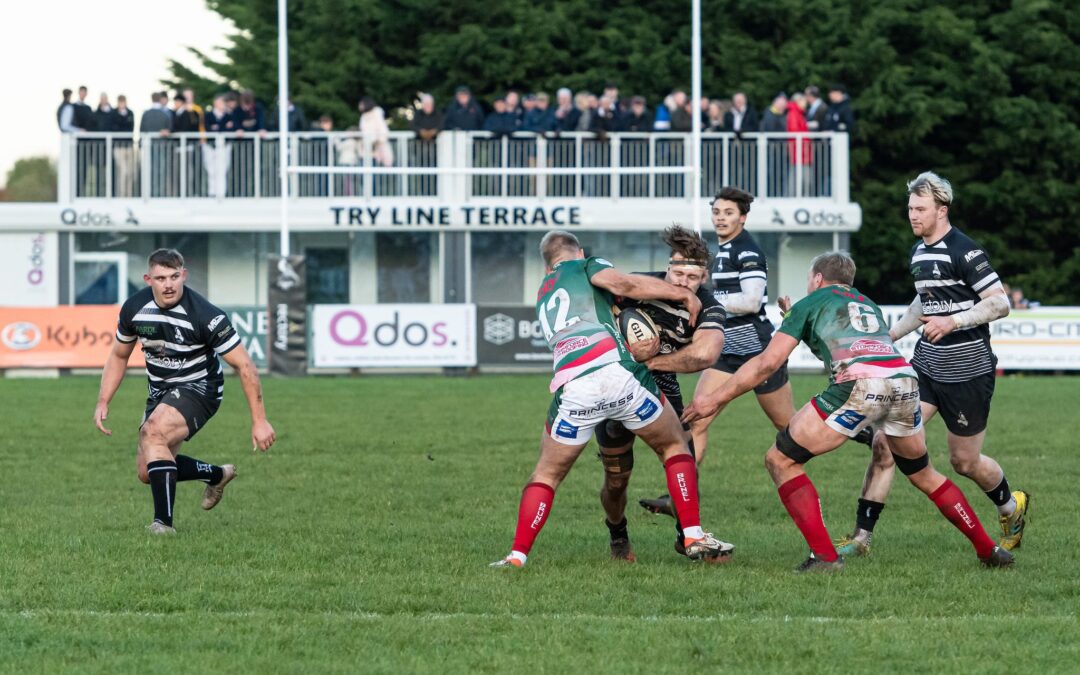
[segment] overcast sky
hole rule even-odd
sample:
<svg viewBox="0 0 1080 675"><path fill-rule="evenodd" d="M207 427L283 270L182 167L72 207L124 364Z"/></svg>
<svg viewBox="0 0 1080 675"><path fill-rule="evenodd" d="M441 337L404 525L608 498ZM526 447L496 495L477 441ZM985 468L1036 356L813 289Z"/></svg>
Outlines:
<svg viewBox="0 0 1080 675"><path fill-rule="evenodd" d="M18 158L44 154L56 159L60 147L56 115L64 87L76 91L84 83L89 89L88 101L95 109L101 92L108 93L114 106L116 94L125 94L137 117L149 106L150 93L161 88L160 79L167 75L167 60L172 57L194 68L196 60L185 51L190 46L207 52L225 44L233 26L205 7L205 0L97 0L88 3L74 0L34 0L19 2L4 0L0 16L0 91L4 97L0 110L0 186L6 182L7 173Z"/></svg>

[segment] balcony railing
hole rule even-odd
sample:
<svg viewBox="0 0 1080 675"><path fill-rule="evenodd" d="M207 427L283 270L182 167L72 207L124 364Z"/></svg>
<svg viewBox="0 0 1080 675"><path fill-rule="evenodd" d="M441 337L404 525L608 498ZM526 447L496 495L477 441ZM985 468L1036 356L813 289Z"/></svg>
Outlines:
<svg viewBox="0 0 1080 675"><path fill-rule="evenodd" d="M485 132L444 132L432 141L419 140L412 132L392 132L386 147L373 144L357 133L291 133L290 148L295 168L289 178L289 194L296 199L424 197L443 201L500 198L691 199L691 134L666 133L598 135L579 133L543 136L523 133L497 137ZM148 135L87 133L64 136L60 173L61 200L110 198L165 199L254 199L280 197L280 155L277 134L198 134ZM825 133L803 134L764 133L740 134L703 134L701 152L701 195L712 195L720 186L733 185L765 198L809 198L848 201L848 135Z"/></svg>

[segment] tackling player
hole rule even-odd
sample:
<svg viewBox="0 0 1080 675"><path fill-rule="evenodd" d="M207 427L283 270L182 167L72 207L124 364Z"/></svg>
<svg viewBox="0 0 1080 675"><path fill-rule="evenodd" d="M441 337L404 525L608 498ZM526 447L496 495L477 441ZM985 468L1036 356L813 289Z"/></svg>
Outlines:
<svg viewBox="0 0 1080 675"><path fill-rule="evenodd" d="M767 291L767 262L764 253L744 227L754 196L747 192L733 187L725 187L716 193L711 205L712 221L719 243L711 273L714 295L727 313L722 354L713 366L703 372L698 382L695 396L708 394L719 389L743 363L766 349L773 334L773 326L766 317ZM767 379L754 387L758 403L777 429L783 429L795 413L786 362ZM722 407L713 414L691 425L696 457L700 465L706 454L709 426Z"/></svg>
<svg viewBox="0 0 1080 675"><path fill-rule="evenodd" d="M265 452L275 441L274 430L266 418L257 371L225 313L198 294L184 287L188 274L182 255L174 249L157 249L148 258L148 273L143 276L148 287L129 298L120 310L116 339L103 370L94 423L101 432L111 437L112 431L104 426L110 403L121 383L136 342L143 344L149 393L139 435L137 466L139 479L151 487L155 518L148 528L152 534L174 534L173 509L177 481L200 480L206 483L201 508L209 510L221 500L225 486L237 476L234 465L217 466L178 453L182 443L197 434L217 411L223 395L224 378L218 355L237 371L252 417L252 444Z"/></svg>
<svg viewBox="0 0 1080 675"><path fill-rule="evenodd" d="M947 429L947 443L953 468L979 485L998 510L1002 537L1000 545L1009 550L1020 547L1031 498L1025 491L1012 491L999 463L981 453L995 384L996 358L991 349L989 323L1009 314L1009 304L1003 285L982 247L951 224L948 213L954 196L950 182L931 172L924 172L908 184L908 216L914 234L923 240L912 248L910 267L917 295L902 318L890 329L890 337L896 341L922 325L924 331L916 346L912 364L918 374L923 418L928 421L940 410ZM874 455L866 474L853 533L837 542L840 549L848 555L868 554L873 531L892 484L893 463L886 438L875 438Z"/></svg>
<svg viewBox="0 0 1080 675"><path fill-rule="evenodd" d="M683 401L676 373L699 372L715 363L723 347L724 310L704 287L710 255L706 243L700 235L680 226L674 226L663 231L663 240L671 249L669 264L665 272L646 273L694 292L703 306L696 325L692 325L688 311L680 304L656 300L644 301L619 299L619 307L633 307L647 314L658 328L658 338L629 346L632 355L650 370L661 391L671 403L676 415L682 415ZM610 420L597 426L596 435L604 468L604 481L600 496L611 538L610 545L613 558L634 561L634 556L628 534L625 516L626 492L634 462L633 446L634 436L621 422ZM665 494L654 500L641 500L642 505L654 511L676 516L670 495ZM683 553L684 537L676 517L676 551ZM692 453L694 449L688 425L683 425Z"/></svg>
<svg viewBox="0 0 1080 675"><path fill-rule="evenodd" d="M790 425L778 433L774 445L766 452L765 462L781 500L811 549L810 557L795 569L799 572L842 570L844 558L835 550L823 522L818 495L803 466L811 459L834 449L866 427L877 424L887 438L896 464L912 483L932 500L942 514L971 541L981 562L991 568L1012 565L1012 555L990 539L960 489L931 466L923 437L919 406L919 383L916 373L895 348L879 307L853 287L855 263L845 252L819 254L812 262L808 277L807 296L793 306L786 297L779 302L786 317L766 350L743 365L718 391L696 397L682 418L689 421L705 417L761 382L779 369L801 340L830 368L830 387L807 403L792 419Z"/></svg>
<svg viewBox="0 0 1080 675"><path fill-rule="evenodd" d="M575 235L553 230L541 240L541 252L547 273L537 295L537 314L554 357L554 375L549 389L554 393L540 447L540 458L522 494L511 553L492 567L523 567L536 538L550 514L554 493L595 431L596 426L611 418L620 421L648 444L663 461L669 490L684 528L686 555L695 560L715 558L733 548L704 531L700 525L697 488L697 472L678 418L646 368L632 359L615 324L611 309L615 295L643 300L664 300L684 303L692 325L702 306L690 290L647 276L618 273L607 260L585 256Z"/></svg>

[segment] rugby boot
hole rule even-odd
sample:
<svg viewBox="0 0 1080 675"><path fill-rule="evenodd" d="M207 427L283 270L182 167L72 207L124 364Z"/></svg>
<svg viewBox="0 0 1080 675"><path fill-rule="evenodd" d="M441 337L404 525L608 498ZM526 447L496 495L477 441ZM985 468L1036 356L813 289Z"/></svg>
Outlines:
<svg viewBox="0 0 1080 675"><path fill-rule="evenodd" d="M614 560L621 560L631 563L636 562L636 557L633 551L630 541L628 537L619 537L610 541L611 558Z"/></svg>
<svg viewBox="0 0 1080 675"><path fill-rule="evenodd" d="M146 527L149 533L155 535L175 535L176 531L173 527L165 524L157 520L156 520Z"/></svg>
<svg viewBox="0 0 1080 675"><path fill-rule="evenodd" d="M706 532L704 537L700 538L685 537L684 544L685 554L690 560L712 562L727 562L733 553L735 547L731 544L717 539L710 533Z"/></svg>
<svg viewBox="0 0 1080 675"><path fill-rule="evenodd" d="M227 484L237 476L237 472L235 466L230 464L226 464L221 466L223 475L222 479L217 484L211 485L207 485L204 491L202 506L203 510L209 510L215 507L219 503L222 498L224 489Z"/></svg>
<svg viewBox="0 0 1080 675"><path fill-rule="evenodd" d="M1014 562L1014 558L1010 552L1001 546L995 546L991 554L986 558L979 559L983 566L990 568L998 568L1011 567Z"/></svg>
<svg viewBox="0 0 1080 675"><path fill-rule="evenodd" d="M870 544L872 540L872 533L866 533L865 540L855 533L842 537L834 542L837 551L841 556L854 557L862 557L870 554Z"/></svg>
<svg viewBox="0 0 1080 675"><path fill-rule="evenodd" d="M523 562L508 555L507 557L489 564L489 567L494 568L521 568L525 565Z"/></svg>
<svg viewBox="0 0 1080 675"><path fill-rule="evenodd" d="M1003 537L998 545L1009 551L1020 548L1031 503L1031 496L1024 491L1013 491L1012 496L1016 502L1016 507L1012 515L999 517Z"/></svg>
<svg viewBox="0 0 1080 675"><path fill-rule="evenodd" d="M640 499L639 504L651 513L656 514L667 515L671 517L677 517L669 494L664 494L654 499Z"/></svg>
<svg viewBox="0 0 1080 675"><path fill-rule="evenodd" d="M843 555L839 555L835 561L826 561L819 559L811 552L809 557L795 569L795 573L833 573L842 571L844 568L844 559Z"/></svg>

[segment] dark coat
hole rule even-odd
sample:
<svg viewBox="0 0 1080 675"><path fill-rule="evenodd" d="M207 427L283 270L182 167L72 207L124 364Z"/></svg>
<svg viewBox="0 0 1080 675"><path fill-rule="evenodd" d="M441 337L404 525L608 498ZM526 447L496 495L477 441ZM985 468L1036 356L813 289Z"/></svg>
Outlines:
<svg viewBox="0 0 1080 675"><path fill-rule="evenodd" d="M823 130L827 131L846 132L850 134L854 134L856 127L855 119L850 104L850 99L846 98L839 103L831 105L826 112Z"/></svg>
<svg viewBox="0 0 1080 675"><path fill-rule="evenodd" d="M746 133L759 131L760 121L757 113L753 106L748 104L744 114L741 127L737 130L734 127L735 122L734 111L730 110L725 113L723 122L725 131L737 131L739 133Z"/></svg>
<svg viewBox="0 0 1080 675"><path fill-rule="evenodd" d="M623 132L652 132L654 120L652 112L645 108L640 116L635 116L631 109L627 109L617 120L617 130Z"/></svg>
<svg viewBox="0 0 1080 675"><path fill-rule="evenodd" d="M554 131L557 127L553 110L550 108L542 110L538 108L534 108L526 112L521 130L539 133L544 133Z"/></svg>
<svg viewBox="0 0 1080 675"><path fill-rule="evenodd" d="M467 104L463 106L458 103L456 99L449 104L443 117L443 129L452 130L476 131L482 129L484 122L484 114L475 100L470 98Z"/></svg>
<svg viewBox="0 0 1080 675"><path fill-rule="evenodd" d="M518 130L518 121L517 117L514 113L508 112L501 113L493 112L488 115L483 126L484 130L500 135L506 135L511 134Z"/></svg>
<svg viewBox="0 0 1080 675"><path fill-rule="evenodd" d="M173 117L168 110L161 108L151 108L143 113L140 122L139 132L144 133L149 133L158 132L164 130L172 131L173 126Z"/></svg>

